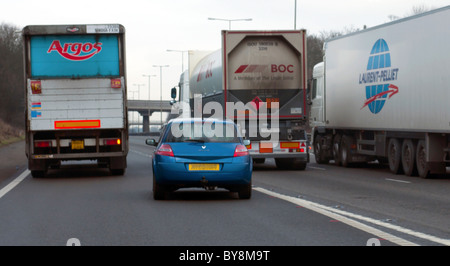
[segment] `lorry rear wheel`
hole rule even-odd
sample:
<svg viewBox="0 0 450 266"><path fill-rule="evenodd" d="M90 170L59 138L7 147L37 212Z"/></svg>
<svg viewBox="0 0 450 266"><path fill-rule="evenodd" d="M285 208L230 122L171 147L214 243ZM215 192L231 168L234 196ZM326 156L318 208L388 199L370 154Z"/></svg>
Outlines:
<svg viewBox="0 0 450 266"><path fill-rule="evenodd" d="M390 170L392 173L397 175L402 173L403 168L402 170L401 151L401 146L399 140L395 138L391 138L389 142L388 147L388 158Z"/></svg>
<svg viewBox="0 0 450 266"><path fill-rule="evenodd" d="M426 160L426 144L424 140L420 140L417 145L416 154L416 163L418 174L420 177L425 178L429 178L429 171L428 166Z"/></svg>
<svg viewBox="0 0 450 266"><path fill-rule="evenodd" d="M402 150L402 164L404 173L408 176L412 176L417 174L416 165L416 145L412 140L408 139L403 141Z"/></svg>

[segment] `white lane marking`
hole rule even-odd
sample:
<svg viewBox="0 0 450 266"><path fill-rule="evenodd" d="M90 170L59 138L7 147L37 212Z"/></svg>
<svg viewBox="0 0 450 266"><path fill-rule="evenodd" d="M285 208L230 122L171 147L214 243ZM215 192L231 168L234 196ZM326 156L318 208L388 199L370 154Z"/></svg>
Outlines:
<svg viewBox="0 0 450 266"><path fill-rule="evenodd" d="M267 190L263 188L256 187L252 189L260 192L292 203L329 217L333 219L338 220L360 230L364 231L377 236L382 239L385 239L393 243L404 246L417 246L418 244L414 243L367 225L350 218L349 217L357 219L388 228L407 234L430 241L446 245L450 245L450 240L446 239L442 239L437 237L418 232L398 226L366 217L348 212L336 209L302 199L291 197Z"/></svg>
<svg viewBox="0 0 450 266"><path fill-rule="evenodd" d="M309 166L310 165L306 166L311 169L319 170L326 171L326 169L324 168Z"/></svg>
<svg viewBox="0 0 450 266"><path fill-rule="evenodd" d="M391 179L387 178L384 180L389 181L402 183L411 184L411 182L407 181L400 180L396 179Z"/></svg>
<svg viewBox="0 0 450 266"><path fill-rule="evenodd" d="M134 150L130 149L129 151L133 153L137 154L144 157L151 158L152 158L152 154L148 154Z"/></svg>
<svg viewBox="0 0 450 266"><path fill-rule="evenodd" d="M6 186L2 189L0 191L0 199L4 196L21 182L28 176L31 172L27 169L20 175Z"/></svg>

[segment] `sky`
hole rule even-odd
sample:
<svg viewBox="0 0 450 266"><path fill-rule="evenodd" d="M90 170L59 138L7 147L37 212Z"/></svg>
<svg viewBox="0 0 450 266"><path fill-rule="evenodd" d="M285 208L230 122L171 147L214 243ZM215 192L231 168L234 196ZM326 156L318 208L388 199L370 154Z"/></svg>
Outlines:
<svg viewBox="0 0 450 266"><path fill-rule="evenodd" d="M411 14L413 7L422 6L432 9L450 5L450 0L297 0L297 22L295 26L295 0L100 0L84 1L40 0L0 0L0 22L14 25L20 28L29 25L64 24L94 24L119 23L126 27L127 63L127 71L129 98L160 100L160 69L152 66L157 65L170 65L162 70L162 94L164 100L170 100L170 89L178 84L182 68L182 52L167 52L167 50L185 51L190 50L217 50L221 48L221 30L228 30L229 24L225 21L212 21L207 18L238 19L252 18L252 21L237 21L232 23L232 30L269 30L306 29L308 34L319 34L324 31L341 31L347 28L373 27L390 21L389 15L401 17ZM149 78L142 75L157 75L151 79L149 94ZM187 68L187 54L184 53L184 68Z"/></svg>

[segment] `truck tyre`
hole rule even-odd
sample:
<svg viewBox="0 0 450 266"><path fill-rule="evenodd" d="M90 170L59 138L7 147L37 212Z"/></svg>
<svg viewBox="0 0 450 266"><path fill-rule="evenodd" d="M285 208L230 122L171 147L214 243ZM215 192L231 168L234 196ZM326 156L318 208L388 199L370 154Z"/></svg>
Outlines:
<svg viewBox="0 0 450 266"><path fill-rule="evenodd" d="M32 170L31 172L31 176L34 178L41 178L45 177L46 173L46 171L40 171Z"/></svg>
<svg viewBox="0 0 450 266"><path fill-rule="evenodd" d="M125 170L127 166L127 158L126 156L123 156L119 157L114 157L110 158L110 170L112 175L117 176L122 176L125 174Z"/></svg>
<svg viewBox="0 0 450 266"><path fill-rule="evenodd" d="M403 141L402 150L402 164L404 173L408 176L412 176L417 174L416 161L416 145L412 140L408 139L407 139Z"/></svg>
<svg viewBox="0 0 450 266"><path fill-rule="evenodd" d="M322 136L318 135L314 138L314 149L315 159L318 164L326 164L329 162L326 158L326 154L325 153L322 149Z"/></svg>
<svg viewBox="0 0 450 266"><path fill-rule="evenodd" d="M333 156L335 163L335 165L340 166L342 165L340 157L340 151L341 137L338 133L333 139Z"/></svg>
<svg viewBox="0 0 450 266"><path fill-rule="evenodd" d="M257 158L252 160L254 161L253 162L256 164L264 164L266 159L264 158Z"/></svg>
<svg viewBox="0 0 450 266"><path fill-rule="evenodd" d="M351 142L352 144L351 138L350 136L344 135L343 135L341 139L340 150L340 159L339 159L342 166L345 167L350 167L351 165L350 158Z"/></svg>
<svg viewBox="0 0 450 266"><path fill-rule="evenodd" d="M399 140L395 138L391 138L388 145L388 151L387 149L388 155L389 167L391 172L396 175L401 174L403 169L402 166L402 162L401 157L402 153L401 150L401 146Z"/></svg>
<svg viewBox="0 0 450 266"><path fill-rule="evenodd" d="M419 176L423 178L429 178L430 176L427 162L426 161L426 144L424 140L420 140L417 145L416 154L416 165L418 173Z"/></svg>

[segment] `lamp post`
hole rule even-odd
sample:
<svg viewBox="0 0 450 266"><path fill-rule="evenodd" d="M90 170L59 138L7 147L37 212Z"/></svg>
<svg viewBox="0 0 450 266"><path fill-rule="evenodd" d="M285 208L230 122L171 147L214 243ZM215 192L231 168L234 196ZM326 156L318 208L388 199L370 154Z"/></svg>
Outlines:
<svg viewBox="0 0 450 266"><path fill-rule="evenodd" d="M138 101L140 98L140 87L146 85L144 84L133 84L133 85L138 87Z"/></svg>
<svg viewBox="0 0 450 266"><path fill-rule="evenodd" d="M297 22L297 0L295 0L295 8L294 13L295 11L294 16L294 30L296 30Z"/></svg>
<svg viewBox="0 0 450 266"><path fill-rule="evenodd" d="M189 51L177 50L172 50L168 49L167 52L178 52L182 54L182 69L181 73L185 72L184 71L184 53L188 52Z"/></svg>
<svg viewBox="0 0 450 266"><path fill-rule="evenodd" d="M240 19L229 19L213 18L208 18L208 20L212 20L227 21L229 24L229 30L231 30L231 23L237 21L252 21L252 18Z"/></svg>
<svg viewBox="0 0 450 266"><path fill-rule="evenodd" d="M138 100L140 100L140 90L141 86L143 86L146 84L133 84L133 85L138 87L138 92L137 90L138 96ZM138 125L140 121L139 122L140 116L140 114L138 114L137 121ZM138 133L139 131L139 125L138 126Z"/></svg>
<svg viewBox="0 0 450 266"><path fill-rule="evenodd" d="M169 67L169 65L153 65L153 67L159 67L160 69L160 114L161 128L161 130L163 125L162 116L162 68L167 67Z"/></svg>
<svg viewBox="0 0 450 266"><path fill-rule="evenodd" d="M149 78L148 89L149 91L148 100L150 100L150 96L151 92L150 87L151 87L150 85L152 76L153 77L157 77L157 75L149 75L143 74L143 77L147 77Z"/></svg>

